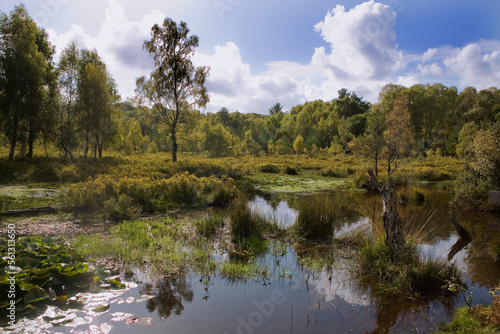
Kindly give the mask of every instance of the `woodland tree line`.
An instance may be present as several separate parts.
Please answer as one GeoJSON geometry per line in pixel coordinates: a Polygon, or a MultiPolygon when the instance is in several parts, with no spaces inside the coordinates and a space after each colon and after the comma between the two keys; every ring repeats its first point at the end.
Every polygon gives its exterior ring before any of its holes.
{"type": "Polygon", "coordinates": [[[279,102],[258,114],[247,114],[222,108],[216,114],[199,111],[209,100],[204,84],[209,68],[193,68],[189,58],[199,41],[196,36],[188,36],[189,31],[183,21],[179,26],[167,18],[162,26],[154,25],[152,41],[145,43],[145,50],[155,56],[156,69],[149,79],[142,77],[137,82],[137,97],[132,101],[121,102],[114,81],[96,50],[79,49],[75,42],[65,48],[57,65],[53,59],[55,50],[48,40],[47,33],[30,18],[24,6],[20,4],[8,15],[3,13],[0,18],[0,102],[2,141],[9,149],[8,158],[32,157],[34,146],[56,147],[61,157],[101,157],[104,150],[113,150],[127,154],[147,152],[172,151],[173,145],[182,152],[217,157],[247,155],[313,154],[353,154],[370,157],[376,166],[384,166],[390,175],[406,157],[424,155],[429,151],[468,160],[468,171],[498,188],[500,183],[500,90],[496,88],[479,90],[469,87],[460,92],[454,87],[447,87],[441,84],[419,84],[409,87],[387,84],[379,94],[378,104],[371,104],[355,93],[342,88],[331,101],[316,100],[298,105],[285,112],[279,102]],[[163,43],[172,43],[171,32],[186,51],[183,62],[175,63],[157,53],[163,43]],[[181,75],[188,75],[183,87],[192,89],[191,95],[181,90],[161,95],[172,81],[178,83],[175,71],[165,72],[169,68],[182,68],[181,75]]]}

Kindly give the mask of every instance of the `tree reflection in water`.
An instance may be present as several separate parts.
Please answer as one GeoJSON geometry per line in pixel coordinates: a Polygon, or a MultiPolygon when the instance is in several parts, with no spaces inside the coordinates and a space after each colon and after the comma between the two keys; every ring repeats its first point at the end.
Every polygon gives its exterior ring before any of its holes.
{"type": "Polygon", "coordinates": [[[153,312],[156,310],[159,316],[163,319],[169,318],[172,314],[179,316],[184,309],[184,304],[192,302],[194,294],[191,287],[188,283],[185,275],[174,275],[176,276],[167,277],[159,280],[155,285],[151,284],[146,284],[142,293],[156,296],[149,300],[146,305],[149,312],[153,312]]]}

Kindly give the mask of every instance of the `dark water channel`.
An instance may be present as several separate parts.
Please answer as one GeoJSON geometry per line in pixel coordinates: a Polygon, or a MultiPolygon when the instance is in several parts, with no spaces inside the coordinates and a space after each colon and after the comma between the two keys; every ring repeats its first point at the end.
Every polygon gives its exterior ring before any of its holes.
{"type": "MultiPolygon", "coordinates": [[[[266,274],[256,279],[236,280],[222,278],[218,275],[208,277],[193,273],[157,279],[139,277],[142,283],[131,286],[124,294],[111,297],[109,311],[96,316],[76,315],[83,319],[78,327],[63,326],[50,329],[46,332],[131,333],[360,333],[432,333],[440,322],[448,321],[456,308],[465,304],[462,294],[450,300],[435,298],[423,300],[394,299],[385,300],[372,294],[369,285],[359,283],[350,270],[353,257],[348,254],[334,255],[337,260],[322,268],[314,270],[303,261],[307,256],[318,257],[326,256],[322,247],[306,250],[293,246],[277,244],[270,245],[268,253],[257,259],[262,268],[268,267],[266,274]],[[137,320],[126,322],[127,317],[137,320]]],[[[367,225],[373,232],[381,227],[382,204],[380,197],[351,192],[338,191],[310,194],[275,194],[254,197],[248,204],[253,210],[286,226],[291,226],[297,217],[301,202],[312,195],[326,201],[345,203],[344,221],[337,226],[335,233],[342,233],[352,228],[367,225]]],[[[500,283],[500,265],[485,254],[490,242],[500,230],[500,216],[473,213],[469,215],[458,215],[459,222],[472,234],[473,241],[455,255],[451,261],[456,262],[472,291],[472,304],[490,303],[489,291],[500,283]]],[[[435,186],[427,186],[416,189],[426,195],[423,203],[402,205],[399,209],[403,219],[405,232],[420,235],[422,252],[446,260],[450,249],[459,238],[449,219],[449,202],[452,193],[435,186]]]]}

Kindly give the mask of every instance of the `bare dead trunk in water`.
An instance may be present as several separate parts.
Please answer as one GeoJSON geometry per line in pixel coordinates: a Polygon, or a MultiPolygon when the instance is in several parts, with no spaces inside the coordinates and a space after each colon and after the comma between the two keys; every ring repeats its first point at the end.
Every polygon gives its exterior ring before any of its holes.
{"type": "Polygon", "coordinates": [[[472,237],[468,231],[461,225],[460,224],[456,218],[453,212],[451,212],[450,215],[450,219],[453,225],[460,237],[454,245],[450,248],[448,256],[448,260],[451,261],[455,255],[472,241],[472,237]]]}
{"type": "Polygon", "coordinates": [[[386,239],[393,251],[396,259],[401,258],[404,254],[406,250],[406,243],[402,229],[402,220],[396,207],[397,201],[396,192],[393,186],[388,181],[382,186],[371,169],[369,169],[368,172],[372,186],[380,192],[384,205],[383,222],[386,235],[386,239]]]}

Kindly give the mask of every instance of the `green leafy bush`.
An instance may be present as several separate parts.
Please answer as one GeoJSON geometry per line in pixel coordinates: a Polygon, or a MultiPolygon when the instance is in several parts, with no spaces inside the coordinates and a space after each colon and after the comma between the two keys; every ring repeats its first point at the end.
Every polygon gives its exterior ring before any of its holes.
{"type": "Polygon", "coordinates": [[[272,173],[276,174],[280,172],[281,171],[280,167],[276,165],[271,163],[266,163],[268,164],[262,164],[258,166],[259,171],[263,172],[264,173],[272,173]]]}
{"type": "Polygon", "coordinates": [[[285,173],[289,175],[298,175],[298,173],[297,169],[293,167],[287,166],[285,169],[285,173]]]}

